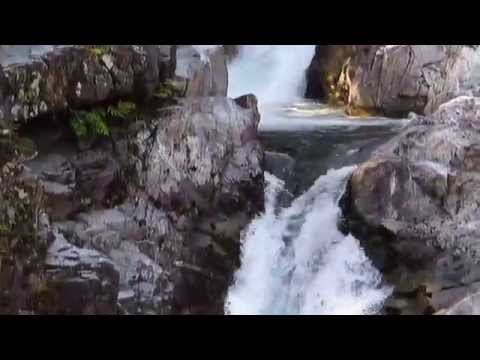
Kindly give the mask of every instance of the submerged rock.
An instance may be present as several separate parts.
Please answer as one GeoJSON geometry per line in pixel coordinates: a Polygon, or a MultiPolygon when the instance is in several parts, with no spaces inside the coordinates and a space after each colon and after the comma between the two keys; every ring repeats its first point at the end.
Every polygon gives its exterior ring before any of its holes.
{"type": "Polygon", "coordinates": [[[265,151],[265,170],[286,182],[289,180],[293,173],[294,168],[295,164],[295,160],[287,154],[274,152],[265,151]]]}

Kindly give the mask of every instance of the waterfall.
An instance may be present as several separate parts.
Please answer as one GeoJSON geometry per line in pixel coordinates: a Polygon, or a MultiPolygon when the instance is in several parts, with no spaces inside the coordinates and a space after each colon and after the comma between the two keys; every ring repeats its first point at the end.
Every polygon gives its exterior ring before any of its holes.
{"type": "Polygon", "coordinates": [[[241,266],[235,275],[235,279],[227,295],[225,313],[230,314],[274,314],[278,315],[331,314],[374,314],[390,294],[390,288],[381,285],[381,275],[373,266],[364,253],[357,239],[350,235],[344,236],[337,227],[340,210],[337,203],[344,189],[346,180],[354,167],[346,167],[338,170],[331,170],[325,175],[320,177],[308,191],[294,201],[290,207],[283,209],[277,215],[276,208],[277,197],[283,189],[283,182],[267,172],[266,203],[265,212],[251,223],[243,236],[241,266]]]}
{"type": "Polygon", "coordinates": [[[249,93],[255,94],[259,100],[260,107],[266,104],[276,104],[291,103],[303,97],[305,86],[305,72],[314,55],[315,45],[246,45],[241,47],[238,56],[229,67],[229,96],[235,97],[249,93]]]}
{"type": "MultiPolygon", "coordinates": [[[[278,207],[277,199],[284,190],[284,182],[266,172],[265,212],[252,221],[242,235],[241,266],[236,272],[225,301],[225,314],[372,314],[377,312],[391,292],[390,288],[382,285],[381,275],[366,256],[358,240],[351,235],[345,236],[338,230],[338,221],[341,213],[337,202],[354,167],[344,167],[319,177],[311,187],[288,207],[282,209],[278,207]]],[[[321,126],[346,123],[346,119],[327,107],[320,104],[306,102],[303,98],[305,86],[305,72],[314,54],[314,46],[278,45],[241,46],[239,56],[229,65],[229,96],[234,97],[249,93],[255,94],[258,98],[261,115],[260,129],[281,130],[307,129],[311,126],[321,126]]]]}

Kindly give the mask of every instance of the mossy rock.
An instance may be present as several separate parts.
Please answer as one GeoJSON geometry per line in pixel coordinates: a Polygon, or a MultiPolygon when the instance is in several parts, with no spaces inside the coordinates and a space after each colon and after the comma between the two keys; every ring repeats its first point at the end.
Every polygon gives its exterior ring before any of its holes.
{"type": "Polygon", "coordinates": [[[28,310],[32,307],[31,298],[34,291],[33,283],[28,280],[34,278],[41,279],[43,271],[43,262],[48,246],[46,236],[40,235],[41,226],[40,222],[43,216],[45,199],[42,188],[37,184],[28,184],[21,180],[22,165],[16,163],[8,162],[0,170],[0,296],[2,300],[0,307],[0,313],[17,313],[21,310],[28,310]]]}
{"type": "Polygon", "coordinates": [[[20,137],[14,133],[8,133],[8,135],[0,136],[0,166],[2,166],[13,159],[26,159],[30,158],[34,156],[37,150],[35,143],[30,139],[26,137],[20,137]]]}

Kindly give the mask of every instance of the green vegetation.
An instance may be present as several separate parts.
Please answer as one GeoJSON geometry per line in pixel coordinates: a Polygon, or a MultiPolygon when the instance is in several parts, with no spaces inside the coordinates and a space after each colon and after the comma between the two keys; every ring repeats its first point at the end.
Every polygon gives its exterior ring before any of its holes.
{"type": "Polygon", "coordinates": [[[89,111],[82,111],[76,112],[74,117],[71,122],[72,129],[78,138],[83,139],[94,139],[98,137],[109,137],[111,133],[108,123],[118,120],[126,120],[136,111],[136,103],[120,101],[116,106],[108,106],[106,110],[99,108],[89,111]]]}
{"type": "Polygon", "coordinates": [[[109,49],[109,47],[107,46],[98,46],[90,48],[87,50],[92,54],[97,57],[101,57],[107,53],[109,49]]]}
{"type": "Polygon", "coordinates": [[[164,99],[182,95],[185,90],[185,84],[180,81],[177,81],[169,79],[164,84],[160,85],[154,93],[153,95],[156,97],[164,99]]]}

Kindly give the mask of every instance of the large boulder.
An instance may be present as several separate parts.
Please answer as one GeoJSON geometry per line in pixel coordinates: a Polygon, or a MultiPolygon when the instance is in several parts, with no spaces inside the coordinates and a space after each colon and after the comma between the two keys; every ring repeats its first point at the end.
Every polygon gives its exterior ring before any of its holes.
{"type": "Polygon", "coordinates": [[[10,125],[49,113],[91,105],[121,97],[141,97],[152,91],[155,87],[170,76],[171,65],[170,46],[146,46],[125,45],[121,46],[77,46],[65,47],[44,53],[40,56],[31,56],[2,67],[0,78],[0,124],[10,125]]]}
{"type": "Polygon", "coordinates": [[[480,214],[478,206],[480,199],[480,147],[478,143],[480,127],[480,98],[460,97],[440,106],[439,110],[430,116],[414,118],[402,133],[378,149],[373,155],[371,160],[358,167],[352,176],[348,195],[350,214],[368,227],[387,234],[382,244],[394,267],[405,266],[404,274],[411,291],[425,285],[428,293],[433,293],[434,297],[446,289],[459,288],[480,281],[480,214]]]}
{"type": "Polygon", "coordinates": [[[126,98],[141,102],[154,96],[163,98],[177,95],[189,97],[200,96],[226,96],[228,80],[225,52],[221,46],[205,50],[191,45],[186,46],[164,45],[76,46],[42,46],[40,50],[35,46],[10,46],[1,50],[0,58],[0,127],[11,127],[26,120],[42,115],[91,106],[121,98],[126,98]]]}
{"type": "Polygon", "coordinates": [[[147,313],[163,314],[182,313],[222,313],[224,296],[239,259],[241,230],[263,208],[263,149],[256,130],[260,119],[255,96],[247,95],[234,100],[226,98],[228,80],[224,48],[215,45],[87,46],[0,46],[0,165],[2,169],[0,176],[0,313],[81,314],[147,313]],[[127,98],[137,102],[135,114],[119,121],[105,120],[109,135],[77,140],[65,119],[78,109],[100,114],[108,105],[127,98]]]}
{"type": "Polygon", "coordinates": [[[347,112],[352,115],[372,113],[401,118],[411,112],[422,114],[431,114],[443,103],[457,96],[461,92],[460,85],[468,75],[472,52],[461,45],[381,45],[325,45],[320,47],[308,71],[310,95],[339,100],[347,106],[347,112]]]}
{"type": "Polygon", "coordinates": [[[122,175],[127,185],[126,201],[112,208],[96,209],[75,214],[68,219],[54,224],[70,243],[81,248],[93,249],[108,257],[119,272],[120,303],[128,313],[152,313],[161,314],[184,313],[222,313],[224,296],[234,271],[239,262],[240,233],[249,220],[263,209],[263,150],[257,132],[259,117],[255,98],[250,95],[235,100],[219,97],[198,97],[181,100],[178,105],[163,109],[153,119],[132,124],[129,131],[127,148],[129,155],[122,164],[122,175]]]}

